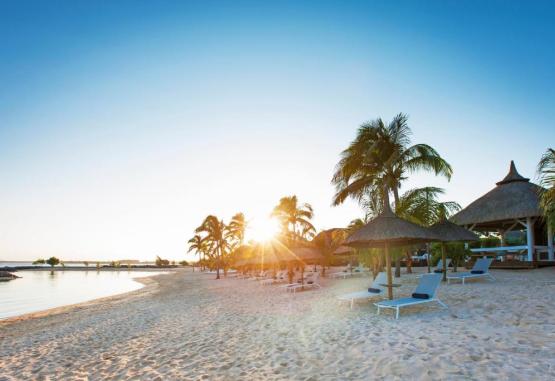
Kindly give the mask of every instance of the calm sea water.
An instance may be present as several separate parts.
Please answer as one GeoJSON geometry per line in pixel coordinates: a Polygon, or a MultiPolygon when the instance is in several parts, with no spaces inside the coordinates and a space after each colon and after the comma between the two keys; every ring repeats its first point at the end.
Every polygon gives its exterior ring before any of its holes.
{"type": "Polygon", "coordinates": [[[85,271],[65,271],[57,270],[52,274],[48,271],[19,271],[15,274],[21,278],[9,281],[0,282],[0,319],[6,318],[66,305],[73,304],[139,289],[144,286],[133,278],[162,274],[162,272],[142,271],[98,271],[93,270],[85,271]]]}

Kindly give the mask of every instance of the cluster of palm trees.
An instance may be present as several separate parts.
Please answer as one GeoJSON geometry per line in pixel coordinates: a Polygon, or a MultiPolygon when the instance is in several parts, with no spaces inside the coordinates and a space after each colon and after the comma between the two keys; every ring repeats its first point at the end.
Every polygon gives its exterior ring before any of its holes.
{"type": "MultiPolygon", "coordinates": [[[[253,242],[245,243],[245,234],[248,224],[243,213],[238,213],[233,216],[228,224],[213,215],[207,216],[199,227],[195,229],[195,235],[188,241],[189,247],[187,252],[195,252],[200,258],[199,262],[202,267],[206,266],[216,270],[216,278],[220,279],[220,270],[226,271],[238,258],[250,255],[257,250],[259,243],[253,242]]],[[[300,203],[296,195],[281,197],[270,216],[280,222],[281,231],[274,239],[279,242],[279,247],[290,248],[307,243],[314,236],[316,231],[311,221],[314,215],[312,205],[305,203],[300,203]]]]}
{"type": "Polygon", "coordinates": [[[311,221],[314,215],[313,209],[311,205],[307,203],[300,203],[296,195],[292,195],[281,198],[271,213],[271,217],[276,218],[280,223],[281,229],[279,239],[288,247],[293,247],[303,242],[308,241],[314,237],[316,230],[311,221]]]}
{"type": "MultiPolygon", "coordinates": [[[[432,186],[410,189],[400,194],[401,187],[411,173],[426,171],[450,180],[453,172],[451,165],[431,146],[424,144],[411,144],[411,132],[407,115],[399,113],[387,124],[380,118],[360,125],[355,138],[341,154],[331,181],[336,189],[332,205],[337,206],[350,198],[358,202],[364,212],[364,218],[353,220],[346,229],[333,229],[317,233],[311,221],[314,215],[312,206],[307,203],[301,203],[295,195],[281,198],[270,215],[280,222],[281,230],[277,240],[288,248],[304,245],[310,245],[319,249],[324,258],[323,268],[329,264],[334,253],[342,244],[347,237],[383,211],[385,207],[392,207],[398,216],[424,226],[430,226],[449,217],[462,208],[458,203],[451,201],[439,201],[445,190],[432,186]],[[390,205],[390,194],[395,202],[390,205]]],[[[201,256],[201,262],[217,269],[217,279],[220,269],[226,269],[245,247],[244,238],[247,224],[243,213],[237,213],[228,224],[211,214],[195,231],[195,236],[189,240],[189,251],[194,251],[201,256]]],[[[542,195],[542,206],[551,224],[555,226],[555,150],[549,148],[538,165],[541,185],[547,189],[542,195]]],[[[400,262],[403,255],[407,255],[407,262],[410,268],[409,247],[397,249],[393,254],[396,259],[396,275],[400,277],[400,262]]],[[[372,257],[381,268],[379,254],[372,257]]],[[[365,250],[365,256],[369,253],[377,254],[375,250],[365,250]]]]}
{"type": "MultiPolygon", "coordinates": [[[[393,209],[397,215],[418,224],[429,226],[448,217],[462,208],[455,202],[440,202],[439,198],[445,191],[439,187],[422,187],[408,190],[401,195],[399,191],[409,174],[419,171],[428,171],[450,180],[453,172],[449,163],[431,146],[424,144],[411,145],[411,130],[408,124],[408,117],[404,114],[398,114],[387,125],[381,118],[361,125],[354,140],[342,153],[331,182],[337,187],[332,205],[339,205],[349,198],[356,200],[365,212],[364,219],[353,220],[347,230],[352,232],[361,227],[370,219],[378,215],[389,202],[389,195],[393,195],[394,202],[393,209]]],[[[394,254],[396,258],[396,275],[400,275],[400,261],[404,250],[410,264],[410,256],[407,250],[399,249],[394,254]]]]}
{"type": "Polygon", "coordinates": [[[228,224],[214,215],[208,215],[203,221],[200,226],[195,229],[195,235],[188,241],[189,247],[189,252],[194,251],[200,258],[201,267],[208,266],[216,269],[216,278],[220,280],[220,270],[227,271],[231,261],[233,253],[243,244],[247,225],[244,214],[238,213],[233,216],[228,224]]]}

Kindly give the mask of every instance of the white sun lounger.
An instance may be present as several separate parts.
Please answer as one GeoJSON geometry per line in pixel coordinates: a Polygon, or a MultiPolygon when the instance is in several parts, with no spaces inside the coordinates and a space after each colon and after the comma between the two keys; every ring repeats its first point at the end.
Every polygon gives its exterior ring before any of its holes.
{"type": "Polygon", "coordinates": [[[338,296],[339,301],[346,301],[350,302],[350,307],[352,310],[355,300],[368,300],[375,297],[379,296],[384,295],[386,288],[380,284],[385,284],[387,281],[387,276],[385,272],[380,272],[376,277],[373,282],[371,286],[372,289],[377,290],[377,292],[371,292],[367,290],[359,291],[346,294],[338,296]]]}
{"type": "Polygon", "coordinates": [[[448,308],[446,304],[439,300],[435,295],[442,278],[442,274],[424,274],[420,279],[417,287],[413,295],[417,294],[428,295],[428,299],[422,298],[409,297],[392,300],[387,300],[374,303],[378,308],[377,312],[379,316],[381,308],[395,309],[395,318],[398,319],[400,310],[403,307],[416,305],[433,302],[439,303],[442,307],[448,308]]]}
{"type": "Polygon", "coordinates": [[[489,271],[489,268],[493,260],[492,258],[479,258],[475,263],[471,271],[470,272],[454,273],[448,275],[447,278],[448,284],[452,280],[462,280],[462,284],[465,284],[465,279],[487,278],[493,281],[496,280],[489,271]]]}
{"type": "Polygon", "coordinates": [[[335,278],[344,278],[353,276],[357,275],[361,275],[370,274],[369,270],[359,266],[350,271],[348,269],[330,274],[330,277],[335,278]]]}
{"type": "Polygon", "coordinates": [[[310,273],[309,275],[305,277],[304,282],[300,283],[293,284],[286,287],[286,291],[294,293],[299,289],[310,288],[315,288],[313,287],[321,288],[321,287],[317,282],[319,277],[319,273],[310,273]]]}
{"type": "Polygon", "coordinates": [[[287,280],[287,271],[281,271],[277,273],[275,278],[273,278],[265,279],[261,280],[261,284],[264,285],[271,285],[275,283],[279,283],[283,282],[287,280]]]}

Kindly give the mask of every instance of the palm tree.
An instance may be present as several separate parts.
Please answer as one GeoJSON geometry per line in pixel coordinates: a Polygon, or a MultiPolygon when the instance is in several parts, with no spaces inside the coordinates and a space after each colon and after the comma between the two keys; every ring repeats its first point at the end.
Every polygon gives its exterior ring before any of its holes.
{"type": "Polygon", "coordinates": [[[199,234],[195,234],[192,238],[188,240],[189,248],[187,252],[190,252],[194,250],[195,252],[199,257],[199,262],[201,262],[201,270],[203,270],[203,260],[205,255],[206,249],[206,243],[203,239],[199,234]]]}
{"type": "Polygon", "coordinates": [[[381,118],[361,125],[355,139],[343,152],[331,182],[336,186],[336,193],[333,200],[333,205],[339,205],[350,197],[359,202],[363,201],[366,197],[377,198],[380,204],[385,202],[384,192],[393,192],[395,203],[399,202],[399,190],[403,181],[407,179],[407,174],[419,170],[432,171],[437,175],[443,175],[449,180],[452,174],[451,166],[444,160],[434,148],[425,144],[410,145],[410,139],[411,131],[407,123],[407,115],[400,113],[394,117],[390,123],[386,125],[381,118]]]}
{"type": "Polygon", "coordinates": [[[247,227],[247,223],[245,217],[243,213],[237,213],[232,217],[230,222],[227,226],[227,232],[226,236],[235,242],[235,246],[239,246],[244,243],[245,233],[247,227]]]}
{"type": "Polygon", "coordinates": [[[315,232],[315,228],[310,221],[313,217],[314,213],[311,205],[307,203],[299,204],[296,194],[292,196],[282,197],[277,206],[273,209],[272,216],[277,218],[280,222],[282,227],[282,233],[289,245],[293,245],[300,239],[305,239],[315,232]]]}
{"type": "Polygon", "coordinates": [[[540,179],[540,185],[545,189],[541,194],[541,199],[540,204],[547,222],[553,228],[555,228],[555,149],[549,148],[544,154],[539,162],[537,171],[540,179]]]}
{"type": "Polygon", "coordinates": [[[421,188],[416,188],[409,190],[402,195],[396,205],[395,211],[397,215],[418,224],[425,226],[429,226],[446,219],[453,214],[461,210],[461,206],[456,202],[451,201],[443,202],[439,201],[438,197],[444,194],[444,189],[436,187],[425,187],[421,188]]]}
{"type": "Polygon", "coordinates": [[[334,253],[343,243],[347,237],[347,233],[346,229],[331,229],[320,232],[318,235],[317,234],[311,242],[320,252],[324,256],[324,261],[322,265],[323,270],[321,275],[325,276],[325,272],[326,266],[329,266],[332,256],[333,258],[334,253]]]}
{"type": "Polygon", "coordinates": [[[215,215],[208,215],[201,225],[195,231],[195,233],[204,233],[205,235],[204,239],[208,244],[209,250],[214,256],[216,267],[216,279],[220,279],[220,270],[226,251],[228,244],[225,238],[226,230],[227,228],[223,221],[220,221],[215,215]]]}

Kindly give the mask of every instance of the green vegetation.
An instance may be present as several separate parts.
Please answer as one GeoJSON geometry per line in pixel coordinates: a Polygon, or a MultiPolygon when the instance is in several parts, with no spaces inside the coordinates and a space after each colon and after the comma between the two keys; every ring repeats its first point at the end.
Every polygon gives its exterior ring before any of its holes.
{"type": "Polygon", "coordinates": [[[36,265],[46,264],[46,261],[43,259],[38,259],[36,260],[31,264],[36,265]]]}
{"type": "Polygon", "coordinates": [[[306,241],[314,237],[316,231],[310,220],[312,219],[314,215],[312,206],[309,203],[299,204],[296,194],[291,196],[282,197],[274,208],[271,216],[276,218],[281,223],[281,234],[282,242],[289,247],[293,247],[297,242],[306,241]]]}
{"type": "Polygon", "coordinates": [[[540,185],[545,189],[541,195],[541,207],[547,222],[551,227],[555,229],[555,149],[549,148],[542,157],[538,165],[538,173],[540,181],[540,185]]]}
{"type": "Polygon", "coordinates": [[[201,257],[199,261],[202,267],[207,266],[212,269],[216,268],[216,279],[220,279],[220,270],[224,270],[224,275],[236,257],[235,253],[237,249],[243,245],[247,223],[243,213],[238,213],[233,216],[228,224],[213,215],[207,216],[199,227],[195,229],[195,235],[188,241],[189,245],[188,252],[194,251],[201,257]]]}
{"type": "MultiPolygon", "coordinates": [[[[441,188],[429,187],[412,189],[399,196],[399,189],[410,173],[418,171],[427,171],[443,176],[449,180],[452,174],[452,168],[433,147],[425,144],[410,145],[411,130],[407,122],[407,115],[399,114],[387,125],[380,119],[363,124],[359,129],[355,138],[341,154],[341,158],[337,165],[332,181],[336,188],[333,205],[340,205],[348,198],[352,198],[359,203],[365,212],[365,221],[378,215],[389,201],[389,193],[393,194],[396,214],[419,224],[428,226],[446,217],[460,209],[459,205],[453,202],[439,203],[438,196],[444,193],[441,188]]],[[[410,248],[394,248],[391,253],[396,260],[396,276],[400,276],[400,258],[406,254],[410,270],[410,248]]],[[[356,220],[351,223],[351,230],[364,225],[362,220],[356,220]]],[[[378,267],[383,266],[383,259],[377,259],[378,267]]],[[[365,257],[378,251],[365,251],[365,257]]]]}
{"type": "Polygon", "coordinates": [[[170,265],[170,261],[166,259],[162,259],[161,257],[157,256],[155,262],[156,266],[161,267],[169,266],[170,265]]]}
{"type": "Polygon", "coordinates": [[[52,267],[52,268],[59,264],[60,264],[60,260],[58,258],[54,257],[51,257],[44,262],[52,267]]]}

